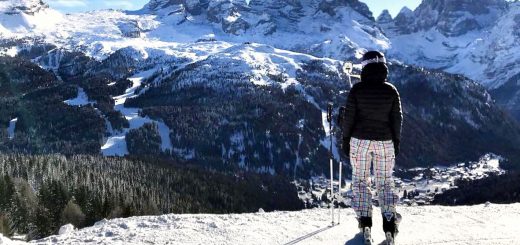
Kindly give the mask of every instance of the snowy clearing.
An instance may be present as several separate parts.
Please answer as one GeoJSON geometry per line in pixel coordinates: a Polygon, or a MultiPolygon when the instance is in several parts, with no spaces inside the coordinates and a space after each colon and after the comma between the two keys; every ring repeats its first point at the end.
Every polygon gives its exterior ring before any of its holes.
{"type": "Polygon", "coordinates": [[[156,70],[151,70],[140,73],[129,79],[133,84],[131,88],[127,89],[123,95],[114,97],[115,103],[114,109],[121,112],[128,121],[130,125],[130,128],[126,128],[121,132],[113,132],[113,135],[109,137],[105,144],[100,148],[104,156],[123,156],[129,154],[126,143],[126,135],[130,130],[139,128],[148,123],[156,123],[158,126],[160,136],[162,141],[161,148],[162,151],[172,151],[173,148],[169,134],[170,134],[170,130],[166,124],[149,118],[139,116],[139,108],[128,108],[123,105],[127,99],[135,96],[135,92],[141,85],[143,79],[151,75],[156,70]]]}
{"type": "Polygon", "coordinates": [[[72,106],[83,106],[91,104],[91,105],[96,103],[94,101],[90,101],[88,97],[83,88],[79,87],[78,88],[78,94],[76,98],[70,99],[63,102],[66,104],[72,106]]]}
{"type": "MultiPolygon", "coordinates": [[[[342,224],[330,228],[330,211],[326,209],[314,209],[297,212],[281,212],[245,214],[217,215],[204,214],[196,215],[178,215],[174,214],[158,216],[135,217],[98,222],[95,226],[33,242],[39,244],[340,244],[351,245],[362,244],[357,235],[358,230],[353,209],[342,209],[342,224]]],[[[399,207],[399,211],[403,217],[397,242],[404,245],[437,244],[514,244],[520,240],[517,223],[520,218],[520,204],[500,205],[499,204],[454,207],[432,206],[399,207]]],[[[383,242],[382,217],[375,215],[373,234],[376,244],[383,242]]],[[[375,209],[373,214],[378,214],[379,209],[375,209]]]]}
{"type": "Polygon", "coordinates": [[[7,130],[8,134],[8,138],[11,140],[14,139],[15,135],[16,124],[18,120],[18,118],[16,118],[12,119],[9,123],[9,126],[7,130]]]}

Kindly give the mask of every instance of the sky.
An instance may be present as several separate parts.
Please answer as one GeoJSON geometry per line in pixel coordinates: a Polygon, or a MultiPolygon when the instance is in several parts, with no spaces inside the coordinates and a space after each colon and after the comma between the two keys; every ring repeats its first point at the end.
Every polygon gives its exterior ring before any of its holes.
{"type": "MultiPolygon", "coordinates": [[[[50,6],[64,13],[75,12],[79,12],[98,9],[106,9],[111,8],[115,9],[136,10],[141,8],[150,0],[45,0],[50,6]]],[[[388,9],[394,18],[402,7],[406,6],[413,10],[420,4],[421,0],[360,0],[366,3],[376,18],[380,14],[383,9],[388,9]]]]}
{"type": "Polygon", "coordinates": [[[385,9],[388,9],[392,16],[392,17],[396,17],[396,16],[403,7],[406,6],[412,10],[414,10],[421,2],[421,0],[361,0],[361,2],[363,2],[367,4],[372,12],[373,12],[374,17],[377,18],[381,12],[385,9]]]}
{"type": "Polygon", "coordinates": [[[65,13],[76,12],[82,12],[91,10],[102,9],[114,9],[135,10],[140,9],[150,0],[44,0],[44,2],[49,4],[53,8],[65,13]]]}

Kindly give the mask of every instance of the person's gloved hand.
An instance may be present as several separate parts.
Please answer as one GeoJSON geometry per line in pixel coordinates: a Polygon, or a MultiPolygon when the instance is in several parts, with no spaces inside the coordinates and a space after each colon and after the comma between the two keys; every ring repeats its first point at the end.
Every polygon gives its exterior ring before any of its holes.
{"type": "Polygon", "coordinates": [[[343,138],[342,149],[343,151],[346,155],[348,158],[350,155],[350,140],[346,138],[343,138]]]}
{"type": "Polygon", "coordinates": [[[398,140],[394,140],[394,153],[396,158],[399,155],[400,151],[400,141],[398,140]]]}

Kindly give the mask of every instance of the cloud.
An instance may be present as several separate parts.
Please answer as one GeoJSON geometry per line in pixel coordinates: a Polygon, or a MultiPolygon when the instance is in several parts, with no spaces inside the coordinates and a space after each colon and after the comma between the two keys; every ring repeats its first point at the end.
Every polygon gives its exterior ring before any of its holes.
{"type": "Polygon", "coordinates": [[[64,8],[73,8],[86,7],[87,5],[87,4],[86,0],[48,0],[47,2],[51,5],[64,8]]]}

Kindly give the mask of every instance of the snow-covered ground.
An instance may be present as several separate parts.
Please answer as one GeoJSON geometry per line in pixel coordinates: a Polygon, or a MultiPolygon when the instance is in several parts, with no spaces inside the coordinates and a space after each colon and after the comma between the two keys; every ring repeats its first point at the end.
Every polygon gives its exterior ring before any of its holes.
{"type": "MultiPolygon", "coordinates": [[[[354,245],[361,244],[354,212],[350,209],[341,209],[341,224],[331,227],[330,211],[326,209],[312,209],[296,212],[282,212],[220,215],[202,214],[170,215],[139,217],[102,221],[94,226],[32,242],[38,244],[205,244],[324,244],[331,245],[336,244],[354,245]]],[[[473,245],[484,244],[518,244],[520,237],[517,225],[520,218],[520,204],[501,205],[492,204],[486,205],[453,207],[431,206],[400,207],[399,212],[404,216],[400,228],[400,233],[397,239],[398,244],[407,245],[434,244],[469,244],[473,245]]],[[[375,215],[373,237],[377,245],[384,240],[381,215],[375,215]]],[[[379,209],[374,209],[375,214],[379,213],[379,209]]]]}
{"type": "MultiPolygon", "coordinates": [[[[114,109],[122,113],[123,116],[128,120],[130,127],[119,131],[114,131],[109,121],[105,119],[109,136],[105,143],[101,148],[101,152],[106,156],[124,156],[129,154],[126,143],[126,135],[130,130],[139,128],[148,123],[153,123],[157,124],[161,141],[161,150],[167,152],[174,150],[170,138],[170,128],[163,122],[155,120],[148,117],[143,117],[139,115],[139,108],[128,108],[124,106],[125,101],[129,98],[136,96],[135,91],[141,86],[142,80],[152,75],[155,70],[149,70],[137,74],[128,79],[132,82],[132,87],[128,88],[125,93],[114,97],[115,104],[114,109]]],[[[64,101],[65,104],[72,106],[76,106],[95,105],[96,102],[89,99],[83,88],[79,87],[77,97],[75,98],[64,101]]],[[[8,130],[10,138],[14,137],[14,124],[12,120],[13,129],[11,134],[11,125],[8,130]]],[[[102,112],[96,109],[97,112],[102,116],[102,112]]]]}
{"type": "Polygon", "coordinates": [[[16,118],[12,119],[9,123],[9,127],[7,128],[8,136],[9,139],[14,139],[15,136],[15,132],[16,124],[18,120],[18,118],[16,118]]]}
{"type": "Polygon", "coordinates": [[[129,79],[133,83],[132,87],[126,90],[124,94],[114,97],[115,103],[115,110],[120,111],[130,124],[130,127],[124,129],[120,132],[113,132],[112,136],[109,137],[105,144],[101,148],[103,155],[108,156],[123,156],[129,154],[126,142],[126,135],[130,130],[139,128],[148,123],[156,123],[158,126],[159,132],[161,139],[161,150],[166,151],[174,150],[172,144],[170,137],[170,130],[164,122],[153,120],[148,117],[143,117],[139,115],[139,108],[128,108],[123,105],[128,98],[135,96],[135,92],[141,85],[142,80],[152,74],[154,70],[143,72],[138,74],[129,79]]]}
{"type": "Polygon", "coordinates": [[[78,94],[76,98],[70,99],[63,102],[66,104],[72,106],[83,106],[91,104],[95,104],[95,102],[89,100],[89,99],[83,88],[79,87],[78,90],[78,94]]]}

